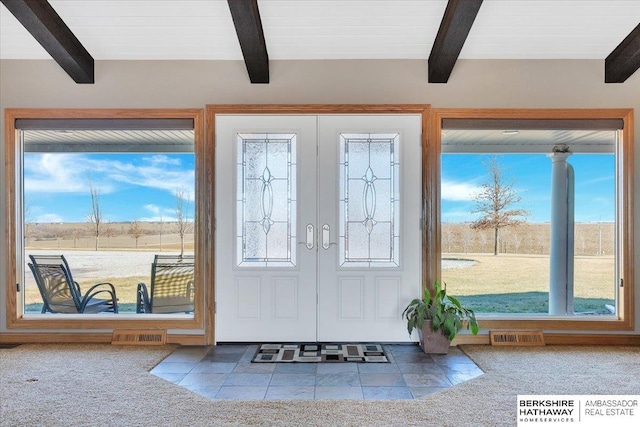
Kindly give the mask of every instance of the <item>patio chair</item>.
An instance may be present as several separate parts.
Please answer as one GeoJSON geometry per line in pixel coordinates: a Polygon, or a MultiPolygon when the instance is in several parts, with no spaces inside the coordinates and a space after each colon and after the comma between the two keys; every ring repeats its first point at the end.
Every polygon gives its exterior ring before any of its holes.
{"type": "Polygon", "coordinates": [[[41,313],[94,313],[109,312],[118,313],[118,303],[115,288],[111,283],[99,283],[91,287],[83,294],[79,284],[73,279],[69,265],[63,255],[30,255],[31,263],[28,264],[34,276],[43,301],[43,307],[41,313]]]}
{"type": "Polygon", "coordinates": [[[145,283],[138,283],[136,313],[186,313],[193,312],[194,306],[194,255],[155,255],[151,273],[150,292],[145,283]]]}

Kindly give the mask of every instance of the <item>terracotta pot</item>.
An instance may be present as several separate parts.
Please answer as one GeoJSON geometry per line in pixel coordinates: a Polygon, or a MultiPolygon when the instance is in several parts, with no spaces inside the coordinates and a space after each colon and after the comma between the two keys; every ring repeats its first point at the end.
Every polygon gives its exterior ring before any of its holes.
{"type": "Polygon", "coordinates": [[[428,354],[447,354],[450,346],[450,340],[441,331],[433,332],[432,327],[432,320],[428,320],[423,323],[422,330],[419,330],[420,343],[424,352],[428,354]]]}

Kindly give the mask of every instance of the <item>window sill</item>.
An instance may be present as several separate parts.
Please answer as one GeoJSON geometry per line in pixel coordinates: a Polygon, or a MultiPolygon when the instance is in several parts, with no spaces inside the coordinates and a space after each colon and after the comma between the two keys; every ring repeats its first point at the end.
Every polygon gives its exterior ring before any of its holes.
{"type": "Polygon", "coordinates": [[[204,329],[203,322],[192,315],[184,314],[165,314],[149,315],[133,314],[124,314],[69,315],[41,314],[27,314],[20,318],[8,322],[7,329],[42,329],[51,330],[78,329],[82,330],[89,329],[121,329],[125,328],[164,329],[204,329]]]}
{"type": "Polygon", "coordinates": [[[551,330],[582,331],[628,331],[634,329],[634,325],[628,320],[624,320],[614,316],[576,316],[568,317],[552,316],[510,315],[485,315],[481,314],[476,316],[481,329],[491,330],[492,329],[528,329],[551,330]]]}

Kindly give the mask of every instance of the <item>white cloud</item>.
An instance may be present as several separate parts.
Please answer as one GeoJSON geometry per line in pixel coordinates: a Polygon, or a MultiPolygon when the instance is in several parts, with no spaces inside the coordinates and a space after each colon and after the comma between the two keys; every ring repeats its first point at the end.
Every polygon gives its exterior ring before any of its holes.
{"type": "Polygon", "coordinates": [[[50,153],[46,154],[25,156],[25,191],[29,193],[39,192],[54,193],[64,192],[65,193],[70,193],[87,191],[86,175],[83,180],[81,178],[82,174],[86,174],[86,163],[81,156],[73,154],[55,154],[50,153]]]}
{"type": "Polygon", "coordinates": [[[147,157],[143,157],[143,160],[155,165],[167,164],[174,165],[181,165],[181,161],[180,158],[170,157],[166,155],[162,155],[158,154],[159,155],[155,155],[147,157]]]}
{"type": "Polygon", "coordinates": [[[195,174],[193,170],[182,168],[182,163],[179,158],[173,159],[165,155],[158,155],[142,157],[142,164],[136,164],[105,158],[98,159],[84,154],[68,153],[47,153],[36,155],[25,155],[25,192],[30,193],[88,193],[88,180],[91,179],[94,186],[103,194],[114,192],[118,183],[165,190],[172,193],[179,189],[185,189],[191,200],[194,200],[194,190],[195,174]]]}
{"type": "Polygon", "coordinates": [[[475,196],[481,191],[481,187],[470,182],[458,182],[443,180],[441,184],[441,199],[449,201],[470,201],[474,200],[475,196]]]}
{"type": "Polygon", "coordinates": [[[594,178],[582,181],[580,185],[590,185],[599,183],[604,182],[613,182],[614,180],[614,176],[610,175],[605,176],[595,177],[594,178]]]}
{"type": "MultiPolygon", "coordinates": [[[[174,216],[153,216],[149,217],[145,217],[137,218],[137,221],[144,222],[164,223],[164,224],[177,222],[177,218],[174,216]]],[[[188,222],[192,222],[193,220],[194,219],[190,218],[189,217],[188,222]]]]}
{"type": "Polygon", "coordinates": [[[62,217],[56,214],[52,213],[47,213],[49,214],[43,214],[36,217],[34,222],[37,223],[58,223],[63,222],[63,221],[62,217]]]}
{"type": "Polygon", "coordinates": [[[595,197],[591,199],[591,203],[595,205],[606,206],[610,205],[611,201],[609,198],[603,197],[595,197]]]}
{"type": "MultiPolygon", "coordinates": [[[[108,179],[123,183],[144,187],[155,188],[165,190],[173,193],[178,189],[183,188],[187,189],[187,194],[194,195],[194,190],[195,174],[193,170],[177,169],[171,169],[168,163],[157,164],[152,162],[151,164],[136,165],[117,161],[114,161],[109,164],[110,171],[106,174],[108,179]]],[[[145,159],[149,160],[152,158],[145,158],[145,159]]]]}
{"type": "Polygon", "coordinates": [[[152,213],[157,214],[159,214],[161,209],[157,206],[152,204],[146,204],[148,205],[144,205],[144,208],[152,213]]]}
{"type": "Polygon", "coordinates": [[[176,215],[175,208],[170,208],[162,207],[152,204],[148,204],[143,206],[144,209],[150,212],[152,216],[138,218],[139,221],[146,222],[171,222],[176,221],[176,215]]]}

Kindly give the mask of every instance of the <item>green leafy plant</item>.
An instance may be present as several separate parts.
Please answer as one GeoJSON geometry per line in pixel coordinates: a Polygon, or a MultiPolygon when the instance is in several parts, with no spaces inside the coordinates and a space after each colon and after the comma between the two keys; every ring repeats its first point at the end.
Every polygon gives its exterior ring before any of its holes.
{"type": "Polygon", "coordinates": [[[434,332],[441,331],[451,341],[464,325],[475,335],[479,332],[478,324],[473,310],[463,307],[457,299],[446,294],[446,283],[443,287],[436,279],[433,293],[427,288],[424,289],[424,294],[422,299],[419,298],[413,299],[403,312],[402,316],[407,320],[407,330],[410,335],[414,328],[422,329],[423,323],[427,320],[432,320],[432,328],[434,332]]]}

